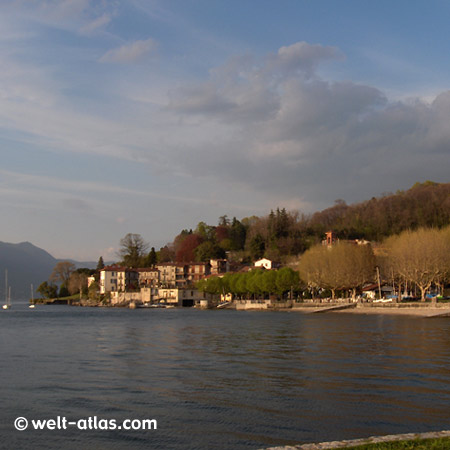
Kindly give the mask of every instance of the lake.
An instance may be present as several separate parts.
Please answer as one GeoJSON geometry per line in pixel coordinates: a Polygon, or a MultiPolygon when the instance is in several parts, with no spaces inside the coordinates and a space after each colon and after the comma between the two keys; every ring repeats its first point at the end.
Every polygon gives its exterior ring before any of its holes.
{"type": "Polygon", "coordinates": [[[38,306],[33,310],[15,302],[12,309],[0,312],[1,386],[0,447],[28,449],[257,449],[271,446],[363,437],[377,435],[450,429],[450,318],[428,319],[414,317],[353,314],[349,313],[309,315],[293,312],[238,312],[229,310],[203,311],[191,309],[137,309],[80,308],[65,306],[38,306]],[[15,430],[14,421],[19,415],[30,420],[64,417],[73,422],[96,416],[99,420],[152,419],[157,421],[157,430],[83,430],[73,426],[58,430],[15,430]]]}

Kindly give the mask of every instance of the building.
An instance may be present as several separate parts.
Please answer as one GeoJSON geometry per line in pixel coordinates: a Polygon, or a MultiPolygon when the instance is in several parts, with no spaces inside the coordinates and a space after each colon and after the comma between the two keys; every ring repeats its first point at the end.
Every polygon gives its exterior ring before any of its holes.
{"type": "Polygon", "coordinates": [[[335,232],[333,231],[329,231],[325,233],[325,238],[326,239],[322,240],[322,245],[331,246],[338,242],[338,240],[335,232]]]}
{"type": "Polygon", "coordinates": [[[187,275],[187,280],[189,284],[193,284],[211,274],[211,263],[191,263],[187,265],[188,270],[187,275]]]}
{"type": "Polygon", "coordinates": [[[160,278],[159,280],[161,287],[170,288],[181,288],[187,285],[188,271],[188,265],[181,263],[163,263],[156,266],[160,273],[160,278]]]}
{"type": "Polygon", "coordinates": [[[100,271],[100,294],[104,294],[107,292],[124,292],[130,290],[134,290],[138,288],[139,281],[138,272],[134,269],[116,265],[112,265],[104,268],[100,271]]]}
{"type": "Polygon", "coordinates": [[[326,246],[330,247],[340,242],[349,244],[362,245],[367,245],[371,244],[371,242],[364,239],[344,240],[342,240],[338,239],[336,233],[333,231],[329,231],[325,233],[325,239],[322,240],[322,245],[326,245],[326,246]]]}
{"type": "Polygon", "coordinates": [[[159,302],[164,304],[176,306],[182,306],[186,307],[190,306],[194,306],[196,302],[197,302],[204,298],[204,294],[200,291],[193,289],[177,289],[179,288],[168,289],[160,288],[158,291],[159,302]]]}
{"type": "Polygon", "coordinates": [[[95,276],[89,276],[87,279],[87,285],[88,289],[94,282],[95,284],[96,279],[95,281],[95,276]]]}
{"type": "Polygon", "coordinates": [[[230,271],[228,260],[224,259],[211,259],[210,261],[211,271],[211,275],[217,275],[222,274],[230,271]]]}
{"type": "Polygon", "coordinates": [[[275,265],[271,260],[264,258],[262,258],[254,263],[254,266],[257,268],[263,268],[269,270],[273,269],[275,265]]]}
{"type": "Polygon", "coordinates": [[[160,280],[160,271],[156,268],[140,268],[136,270],[138,274],[139,286],[140,288],[151,287],[155,287],[159,286],[160,280]]]}

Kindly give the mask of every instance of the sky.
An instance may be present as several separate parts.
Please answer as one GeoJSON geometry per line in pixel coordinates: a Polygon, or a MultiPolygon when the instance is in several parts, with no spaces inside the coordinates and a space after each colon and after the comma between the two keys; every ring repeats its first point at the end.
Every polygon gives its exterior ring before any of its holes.
{"type": "Polygon", "coordinates": [[[307,214],[332,206],[337,198],[352,203],[410,187],[417,181],[449,182],[450,156],[450,2],[443,0],[414,1],[356,0],[4,0],[0,1],[0,241],[15,243],[29,241],[58,258],[116,260],[120,241],[127,233],[137,233],[157,249],[169,242],[183,229],[195,228],[200,220],[215,226],[220,216],[236,217],[263,216],[278,207],[307,214]]]}

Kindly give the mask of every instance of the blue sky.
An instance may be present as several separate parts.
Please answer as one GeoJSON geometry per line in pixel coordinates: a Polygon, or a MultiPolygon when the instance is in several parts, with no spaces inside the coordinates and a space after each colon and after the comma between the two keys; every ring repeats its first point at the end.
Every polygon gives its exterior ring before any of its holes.
{"type": "Polygon", "coordinates": [[[0,5],[0,205],[3,219],[0,223],[0,240],[8,242],[29,241],[58,257],[84,260],[115,259],[120,239],[129,232],[140,234],[156,249],[173,239],[182,228],[194,228],[200,220],[214,225],[221,215],[241,217],[267,214],[272,208],[281,207],[308,213],[333,205],[334,200],[360,201],[428,179],[448,183],[450,143],[450,34],[448,30],[450,3],[443,1],[399,1],[205,0],[3,0],[0,5]]]}

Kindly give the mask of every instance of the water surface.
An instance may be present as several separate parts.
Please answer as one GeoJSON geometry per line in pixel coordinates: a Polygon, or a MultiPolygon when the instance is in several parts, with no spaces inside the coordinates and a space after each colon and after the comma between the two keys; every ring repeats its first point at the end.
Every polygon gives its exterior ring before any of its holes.
{"type": "Polygon", "coordinates": [[[190,309],[157,309],[139,310],[38,306],[34,311],[17,303],[10,311],[0,311],[0,401],[0,448],[103,449],[254,449],[277,445],[363,437],[373,435],[450,429],[450,320],[397,316],[338,314],[308,315],[290,312],[201,311],[190,309]],[[96,416],[103,419],[157,419],[158,429],[149,431],[82,431],[73,428],[53,431],[15,430],[13,423],[18,416],[34,419],[50,419],[59,416],[74,420],[96,416]]]}

